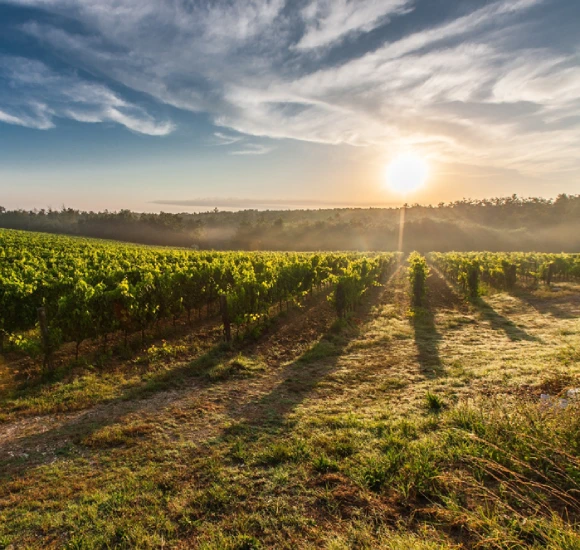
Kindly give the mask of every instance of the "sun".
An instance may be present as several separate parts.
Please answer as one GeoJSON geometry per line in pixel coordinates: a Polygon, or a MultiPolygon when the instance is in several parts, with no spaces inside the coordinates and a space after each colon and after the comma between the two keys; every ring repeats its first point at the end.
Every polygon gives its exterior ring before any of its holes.
{"type": "Polygon", "coordinates": [[[400,155],[393,159],[386,169],[386,182],[388,187],[393,191],[403,195],[415,192],[425,185],[429,172],[428,165],[425,159],[414,153],[406,153],[400,155]]]}

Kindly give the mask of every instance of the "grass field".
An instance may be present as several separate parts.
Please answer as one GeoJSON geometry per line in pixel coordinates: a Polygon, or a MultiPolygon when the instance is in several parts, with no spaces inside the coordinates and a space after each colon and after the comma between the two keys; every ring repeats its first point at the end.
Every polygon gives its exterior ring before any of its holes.
{"type": "Polygon", "coordinates": [[[401,267],[385,285],[372,290],[355,316],[338,322],[324,294],[312,297],[303,305],[279,316],[263,335],[229,347],[221,344],[219,326],[204,320],[194,330],[178,327],[135,354],[89,354],[75,364],[61,366],[53,380],[23,380],[32,365],[16,361],[3,363],[0,370],[0,548],[175,548],[234,549],[269,548],[388,548],[425,549],[452,548],[580,548],[580,398],[558,399],[580,385],[580,287],[564,283],[555,288],[492,294],[467,304],[433,269],[429,277],[426,308],[411,309],[406,272],[401,267]]]}

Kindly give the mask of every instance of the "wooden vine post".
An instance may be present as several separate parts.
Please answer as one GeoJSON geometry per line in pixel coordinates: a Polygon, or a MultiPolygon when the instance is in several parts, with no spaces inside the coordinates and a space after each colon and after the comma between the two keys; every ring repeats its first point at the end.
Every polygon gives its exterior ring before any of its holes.
{"type": "Polygon", "coordinates": [[[231,323],[228,306],[227,295],[223,294],[220,297],[220,307],[222,319],[224,327],[224,336],[226,342],[231,342],[231,323]]]}
{"type": "Polygon", "coordinates": [[[43,364],[43,368],[45,371],[50,370],[51,366],[51,344],[46,315],[46,311],[44,307],[40,307],[37,311],[38,315],[38,319],[42,342],[42,346],[44,354],[43,364]]]}
{"type": "Polygon", "coordinates": [[[554,269],[555,265],[554,262],[550,262],[548,266],[546,277],[546,282],[547,286],[551,285],[554,273],[554,269]]]}

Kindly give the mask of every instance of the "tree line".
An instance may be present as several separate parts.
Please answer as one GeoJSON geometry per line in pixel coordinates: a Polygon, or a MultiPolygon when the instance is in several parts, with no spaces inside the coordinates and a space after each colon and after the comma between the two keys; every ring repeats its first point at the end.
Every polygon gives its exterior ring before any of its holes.
{"type": "MultiPolygon", "coordinates": [[[[394,250],[398,247],[401,208],[352,208],[274,211],[245,210],[237,212],[222,212],[215,209],[207,212],[174,214],[168,213],[139,213],[128,210],[96,212],[72,209],[8,210],[0,206],[0,227],[116,240],[145,244],[223,250],[362,250],[394,250]]],[[[458,250],[573,252],[580,249],[580,195],[561,194],[556,199],[505,197],[477,200],[466,199],[435,205],[405,205],[404,250],[443,251],[458,250]]]]}

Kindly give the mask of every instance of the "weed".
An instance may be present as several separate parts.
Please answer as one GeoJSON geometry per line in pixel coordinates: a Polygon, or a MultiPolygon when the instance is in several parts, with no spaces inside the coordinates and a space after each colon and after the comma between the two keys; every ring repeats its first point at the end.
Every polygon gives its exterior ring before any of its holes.
{"type": "Polygon", "coordinates": [[[363,483],[372,491],[379,492],[386,483],[389,478],[389,465],[380,459],[372,458],[367,463],[361,470],[363,483]]]}
{"type": "Polygon", "coordinates": [[[184,354],[187,350],[187,347],[183,345],[173,345],[164,340],[163,340],[160,345],[153,344],[149,347],[147,349],[141,361],[149,364],[153,364],[170,359],[174,359],[180,355],[184,354]]]}
{"type": "Polygon", "coordinates": [[[309,451],[304,440],[299,439],[294,441],[284,442],[276,442],[268,446],[259,456],[259,462],[264,465],[271,466],[275,466],[289,462],[300,462],[306,460],[309,456],[309,451]]]}
{"type": "Polygon", "coordinates": [[[389,377],[381,381],[377,389],[387,392],[391,391],[395,391],[403,389],[409,385],[409,382],[405,380],[400,378],[389,377]]]}
{"type": "Polygon", "coordinates": [[[258,359],[246,357],[240,354],[232,359],[222,361],[210,367],[204,375],[212,381],[222,381],[234,376],[245,377],[249,377],[253,376],[257,373],[265,370],[266,366],[258,359]]]}
{"type": "Polygon", "coordinates": [[[323,454],[316,456],[313,462],[313,469],[318,472],[325,473],[330,472],[334,472],[338,471],[339,467],[337,462],[331,459],[327,456],[323,454]]]}
{"type": "Polygon", "coordinates": [[[240,438],[235,440],[230,449],[229,454],[233,461],[237,462],[242,464],[247,462],[249,457],[249,453],[247,447],[244,442],[244,440],[240,438]]]}
{"type": "Polygon", "coordinates": [[[321,340],[308,350],[300,357],[300,361],[305,363],[309,362],[313,362],[335,357],[340,354],[340,349],[335,342],[325,338],[321,340]]]}
{"type": "Polygon", "coordinates": [[[426,406],[430,411],[437,412],[441,411],[445,406],[445,401],[439,396],[428,391],[425,396],[425,400],[426,406]]]}
{"type": "Polygon", "coordinates": [[[124,426],[117,424],[110,426],[106,426],[94,432],[82,440],[82,444],[88,447],[97,448],[102,448],[115,447],[123,445],[127,445],[136,442],[136,439],[150,435],[154,429],[152,425],[141,422],[137,422],[124,426]]]}

